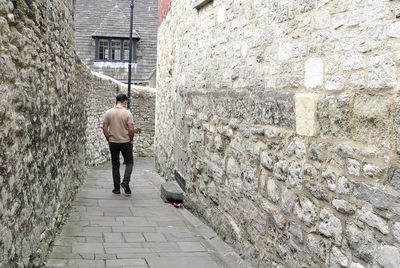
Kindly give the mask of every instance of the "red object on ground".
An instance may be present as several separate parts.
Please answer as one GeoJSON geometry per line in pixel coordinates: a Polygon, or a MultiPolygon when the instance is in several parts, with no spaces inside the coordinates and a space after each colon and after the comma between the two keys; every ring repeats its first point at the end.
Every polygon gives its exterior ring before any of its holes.
{"type": "Polygon", "coordinates": [[[182,204],[181,203],[177,203],[175,202],[173,203],[172,203],[175,208],[182,208],[182,204]]]}

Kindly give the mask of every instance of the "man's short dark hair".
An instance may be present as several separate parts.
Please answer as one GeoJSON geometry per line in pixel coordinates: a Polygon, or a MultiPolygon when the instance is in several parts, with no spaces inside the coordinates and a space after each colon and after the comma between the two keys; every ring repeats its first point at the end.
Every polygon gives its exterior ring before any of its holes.
{"type": "Polygon", "coordinates": [[[123,102],[128,100],[128,98],[126,94],[118,94],[116,97],[116,102],[123,102]]]}

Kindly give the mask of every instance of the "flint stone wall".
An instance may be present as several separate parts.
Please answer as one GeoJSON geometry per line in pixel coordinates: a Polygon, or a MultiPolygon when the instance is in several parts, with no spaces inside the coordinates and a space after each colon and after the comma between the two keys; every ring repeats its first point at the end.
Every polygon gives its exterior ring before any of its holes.
{"type": "Polygon", "coordinates": [[[73,26],[73,1],[16,1],[0,0],[0,193],[0,267],[17,267],[38,266],[47,254],[47,249],[66,213],[78,188],[85,176],[85,129],[86,125],[85,98],[81,97],[81,81],[77,80],[74,72],[85,70],[77,62],[74,49],[74,39],[73,26]]]}
{"type": "Polygon", "coordinates": [[[265,1],[225,0],[208,3],[197,11],[194,6],[198,1],[171,1],[171,10],[159,28],[157,99],[155,149],[157,170],[168,179],[174,179],[177,173],[186,180],[187,192],[185,205],[206,221],[245,258],[250,259],[257,267],[400,267],[400,162],[399,88],[400,66],[400,3],[396,1],[321,1],[311,0],[265,1]]]}
{"type": "MultiPolygon", "coordinates": [[[[89,96],[86,103],[87,107],[87,119],[88,117],[86,150],[87,156],[86,161],[87,165],[96,165],[110,160],[110,154],[107,141],[105,139],[101,130],[103,122],[105,111],[115,106],[115,98],[117,94],[122,93],[127,94],[127,85],[109,77],[95,72],[88,72],[82,81],[87,81],[88,85],[87,92],[89,96]]],[[[134,141],[134,154],[141,152],[149,156],[153,155],[153,149],[155,126],[155,112],[156,90],[152,88],[131,85],[131,109],[134,119],[135,134],[134,141]]]]}
{"type": "MultiPolygon", "coordinates": [[[[104,139],[101,135],[101,131],[94,117],[114,105],[115,94],[120,85],[91,74],[87,67],[77,58],[74,47],[73,16],[73,1],[50,0],[38,1],[16,1],[0,0],[0,267],[38,267],[43,264],[54,236],[68,213],[70,205],[78,188],[86,176],[85,163],[94,164],[103,161],[102,145],[95,143],[104,139]]],[[[145,120],[151,121],[151,107],[147,110],[136,112],[138,124],[146,132],[150,126],[145,120]]],[[[142,104],[151,104],[156,98],[145,92],[142,104]]],[[[145,144],[147,137],[143,137],[138,144],[145,144]]],[[[142,94],[136,99],[143,99],[142,94]]],[[[135,96],[141,92],[134,91],[135,96]]]]}

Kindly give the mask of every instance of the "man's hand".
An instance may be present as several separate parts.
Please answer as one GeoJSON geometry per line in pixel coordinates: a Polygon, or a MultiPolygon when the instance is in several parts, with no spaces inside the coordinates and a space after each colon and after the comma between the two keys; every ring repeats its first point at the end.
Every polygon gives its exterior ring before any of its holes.
{"type": "Polygon", "coordinates": [[[103,134],[105,137],[108,143],[109,141],[109,128],[108,130],[109,124],[107,122],[103,122],[103,128],[102,126],[103,134]]]}
{"type": "Polygon", "coordinates": [[[133,143],[134,133],[134,127],[132,123],[128,123],[128,131],[129,137],[131,142],[133,143]]]}

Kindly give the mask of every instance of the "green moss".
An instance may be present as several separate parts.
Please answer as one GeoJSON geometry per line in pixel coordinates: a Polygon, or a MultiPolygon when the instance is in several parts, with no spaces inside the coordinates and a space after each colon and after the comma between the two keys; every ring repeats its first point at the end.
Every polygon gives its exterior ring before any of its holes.
{"type": "Polygon", "coordinates": [[[148,157],[149,155],[149,153],[145,150],[141,150],[143,151],[139,151],[137,154],[138,157],[148,157]]]}

